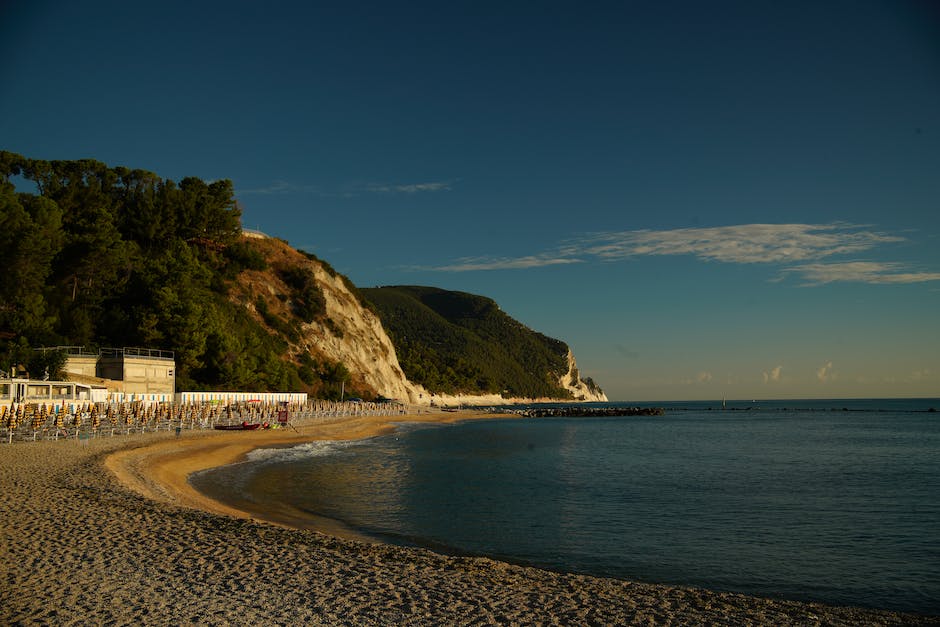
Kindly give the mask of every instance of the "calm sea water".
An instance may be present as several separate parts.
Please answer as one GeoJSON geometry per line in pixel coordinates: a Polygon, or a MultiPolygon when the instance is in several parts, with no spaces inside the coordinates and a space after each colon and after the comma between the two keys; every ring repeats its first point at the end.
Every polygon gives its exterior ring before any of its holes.
{"type": "Polygon", "coordinates": [[[644,417],[501,420],[438,426],[405,425],[394,435],[348,443],[314,443],[295,448],[255,452],[251,462],[204,473],[192,479],[197,487],[223,500],[251,500],[261,508],[287,504],[301,511],[326,517],[385,540],[458,553],[482,555],[554,569],[652,582],[688,585],[767,596],[940,614],[940,414],[924,411],[940,400],[731,402],[723,412],[719,404],[669,403],[666,416],[644,417]]]}

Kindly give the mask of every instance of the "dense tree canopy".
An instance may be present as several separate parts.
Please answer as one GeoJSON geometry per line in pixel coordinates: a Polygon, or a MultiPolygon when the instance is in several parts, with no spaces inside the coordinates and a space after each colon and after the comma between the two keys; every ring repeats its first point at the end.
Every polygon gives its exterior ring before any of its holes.
{"type": "MultiPolygon", "coordinates": [[[[305,389],[324,397],[339,396],[342,391],[368,397],[344,364],[312,357],[302,338],[302,325],[316,321],[328,332],[341,338],[343,330],[326,315],[326,301],[311,271],[283,256],[268,264],[268,252],[241,237],[240,213],[230,180],[207,183],[191,176],[176,183],[146,171],[109,166],[93,160],[43,162],[0,150],[0,367],[25,366],[35,376],[56,372],[62,363],[55,353],[32,350],[40,346],[139,346],[175,351],[178,390],[220,389],[263,390],[305,389]],[[279,283],[280,293],[230,288],[246,270],[261,271],[260,283],[279,283]]],[[[506,393],[513,396],[565,398],[568,394],[558,383],[567,368],[565,344],[529,330],[500,311],[492,299],[429,288],[405,287],[358,290],[322,260],[301,251],[303,256],[320,264],[332,276],[338,276],[382,318],[407,376],[433,392],[506,393]]]]}
{"type": "Polygon", "coordinates": [[[399,286],[359,290],[378,312],[395,345],[400,363],[408,378],[434,392],[452,393],[503,393],[508,396],[534,398],[540,397],[567,398],[571,394],[559,386],[559,380],[567,371],[567,347],[564,343],[530,330],[504,313],[491,299],[470,294],[425,287],[399,286]]]}
{"type": "MultiPolygon", "coordinates": [[[[40,345],[143,346],[176,351],[178,388],[182,389],[225,388],[251,390],[300,388],[299,366],[283,360],[286,345],[225,298],[226,282],[244,268],[262,268],[264,262],[241,241],[240,211],[233,197],[232,183],[226,180],[209,183],[189,176],[177,184],[146,171],[111,166],[92,160],[66,161],[33,160],[10,152],[0,152],[0,314],[0,365],[8,371],[10,365],[39,364],[32,348],[40,345]],[[17,192],[17,185],[31,190],[17,192]]],[[[307,286],[308,300],[315,297],[307,286]]]]}

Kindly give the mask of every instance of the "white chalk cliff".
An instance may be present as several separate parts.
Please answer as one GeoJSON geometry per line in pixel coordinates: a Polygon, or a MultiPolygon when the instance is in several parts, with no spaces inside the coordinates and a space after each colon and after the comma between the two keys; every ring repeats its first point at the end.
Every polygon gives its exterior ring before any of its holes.
{"type": "MultiPolygon", "coordinates": [[[[300,340],[290,347],[294,356],[303,351],[344,364],[351,375],[381,395],[415,405],[491,405],[518,402],[545,401],[558,399],[510,399],[497,395],[437,395],[408,380],[399,363],[394,346],[377,315],[363,306],[342,277],[327,270],[322,263],[308,258],[278,240],[260,238],[253,233],[254,240],[270,261],[301,265],[312,273],[325,300],[326,318],[302,325],[300,340]]],[[[287,310],[290,303],[281,302],[289,290],[274,273],[253,271],[245,273],[243,294],[235,297],[252,310],[252,296],[260,291],[267,295],[268,308],[287,310]]],[[[606,395],[594,384],[581,380],[574,356],[568,351],[568,371],[560,379],[560,385],[571,392],[575,401],[607,401],[606,395]]]]}
{"type": "Polygon", "coordinates": [[[582,380],[573,354],[569,348],[567,357],[568,365],[568,372],[560,378],[560,382],[561,386],[571,392],[575,400],[589,402],[609,402],[606,394],[598,387],[591,382],[582,380]]]}
{"type": "Polygon", "coordinates": [[[316,322],[305,326],[305,336],[308,342],[329,358],[342,363],[352,372],[359,374],[367,385],[383,396],[414,404],[429,404],[430,395],[426,390],[409,382],[400,365],[392,342],[386,333],[377,315],[362,306],[358,299],[341,279],[326,272],[321,265],[314,262],[308,262],[326,301],[327,315],[341,331],[343,337],[338,337],[333,331],[316,322]]]}

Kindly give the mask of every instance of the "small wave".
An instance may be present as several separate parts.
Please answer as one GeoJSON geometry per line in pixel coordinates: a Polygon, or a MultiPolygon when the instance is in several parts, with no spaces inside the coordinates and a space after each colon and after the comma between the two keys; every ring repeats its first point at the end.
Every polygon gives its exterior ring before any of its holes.
{"type": "Polygon", "coordinates": [[[354,441],[340,440],[338,441],[314,441],[286,448],[264,448],[253,450],[247,454],[246,461],[253,462],[264,462],[277,463],[295,461],[317,457],[332,455],[354,446],[360,445],[363,441],[354,441]]]}
{"type": "MultiPolygon", "coordinates": [[[[253,450],[246,455],[245,463],[280,463],[333,455],[352,447],[364,445],[388,435],[378,436],[356,440],[331,440],[315,441],[289,447],[262,448],[253,450]]],[[[403,421],[395,423],[395,432],[393,436],[426,429],[443,426],[432,423],[403,421]]]]}

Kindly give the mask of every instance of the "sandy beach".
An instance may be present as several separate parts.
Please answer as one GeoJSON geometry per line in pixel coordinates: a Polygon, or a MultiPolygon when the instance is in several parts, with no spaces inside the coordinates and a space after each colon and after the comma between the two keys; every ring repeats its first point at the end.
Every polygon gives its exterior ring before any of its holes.
{"type": "MultiPolygon", "coordinates": [[[[340,625],[535,624],[609,625],[614,624],[798,624],[857,625],[940,624],[940,618],[855,608],[844,608],[552,572],[479,558],[452,557],[425,550],[377,544],[307,529],[289,528],[289,515],[246,513],[210,500],[191,488],[186,478],[194,471],[236,461],[255,447],[293,444],[316,439],[353,439],[392,430],[388,417],[360,417],[278,431],[133,435],[82,441],[23,442],[0,446],[0,505],[2,516],[0,624],[185,624],[340,625]]],[[[399,415],[394,420],[470,420],[472,414],[399,415]]]]}

